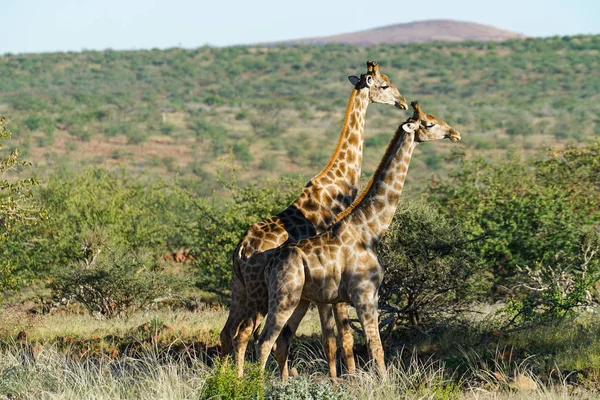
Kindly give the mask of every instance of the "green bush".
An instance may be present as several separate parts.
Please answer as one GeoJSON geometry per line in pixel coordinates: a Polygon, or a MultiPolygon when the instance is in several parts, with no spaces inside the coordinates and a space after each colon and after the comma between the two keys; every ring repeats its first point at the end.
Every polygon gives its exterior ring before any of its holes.
{"type": "Polygon", "coordinates": [[[570,254],[558,249],[555,254],[537,262],[531,267],[527,266],[523,267],[522,281],[519,285],[519,289],[525,294],[519,298],[511,300],[506,310],[511,324],[524,325],[535,323],[556,323],[557,320],[572,316],[578,311],[585,307],[599,307],[600,301],[597,284],[600,280],[600,226],[584,229],[580,233],[580,243],[579,252],[575,254],[570,254]]]}
{"type": "Polygon", "coordinates": [[[43,127],[47,126],[51,124],[51,122],[48,117],[36,115],[29,115],[24,121],[25,126],[31,131],[35,131],[39,130],[43,127]]]}
{"type": "Polygon", "coordinates": [[[255,184],[240,188],[233,176],[229,181],[219,180],[229,192],[230,202],[217,197],[197,197],[187,189],[179,188],[178,195],[181,207],[177,214],[185,216],[176,222],[173,231],[178,235],[174,240],[190,250],[198,259],[193,263],[198,273],[198,286],[205,290],[223,293],[228,288],[231,277],[231,256],[239,241],[251,225],[279,212],[289,205],[298,195],[301,185],[299,180],[283,179],[276,183],[267,185],[261,187],[255,184]]]}
{"type": "Polygon", "coordinates": [[[170,135],[176,128],[176,127],[174,124],[170,123],[165,123],[161,125],[159,129],[162,134],[166,135],[170,135]]]}
{"type": "Polygon", "coordinates": [[[486,161],[480,158],[470,160],[462,159],[460,167],[455,170],[447,180],[435,182],[428,199],[449,214],[472,237],[487,236],[481,247],[481,256],[488,265],[495,278],[496,285],[510,286],[521,278],[518,266],[529,266],[563,251],[570,255],[578,254],[581,228],[600,224],[600,210],[596,207],[600,202],[600,186],[596,183],[600,172],[600,142],[583,148],[571,148],[561,152],[549,151],[546,158],[525,162],[513,156],[505,160],[486,161]]]}
{"type": "Polygon", "coordinates": [[[0,250],[0,263],[11,261],[23,277],[37,279],[49,276],[55,271],[66,267],[81,260],[80,245],[86,232],[101,229],[106,231],[112,245],[127,248],[134,252],[148,247],[156,251],[165,251],[170,230],[171,207],[169,190],[163,186],[155,186],[129,176],[123,172],[111,172],[100,169],[88,168],[78,172],[52,174],[45,185],[39,187],[35,193],[35,199],[47,209],[48,220],[43,224],[23,228],[8,238],[0,250]]]}
{"type": "Polygon", "coordinates": [[[170,295],[169,279],[165,276],[152,270],[153,257],[142,250],[135,252],[126,248],[112,245],[107,231],[100,229],[84,232],[81,247],[81,260],[59,270],[51,285],[54,295],[59,298],[64,298],[79,302],[92,314],[110,318],[115,316],[126,315],[145,307],[157,298],[170,295]]]}
{"type": "Polygon", "coordinates": [[[246,144],[242,143],[234,143],[232,147],[233,154],[234,154],[237,160],[247,163],[253,160],[252,152],[251,154],[249,147],[246,144]]]}
{"type": "Polygon", "coordinates": [[[402,206],[398,211],[378,250],[380,260],[385,269],[384,280],[380,289],[380,302],[383,315],[391,314],[400,325],[410,324],[419,325],[433,318],[441,316],[453,318],[457,310],[486,294],[490,284],[480,259],[477,254],[477,241],[469,240],[463,230],[437,210],[422,200],[416,200],[402,206]]]}

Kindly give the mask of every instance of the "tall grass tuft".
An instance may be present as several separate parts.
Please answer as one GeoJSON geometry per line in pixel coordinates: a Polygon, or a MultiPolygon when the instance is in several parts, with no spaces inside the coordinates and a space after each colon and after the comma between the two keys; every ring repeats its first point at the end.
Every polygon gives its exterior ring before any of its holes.
{"type": "Polygon", "coordinates": [[[172,399],[198,399],[202,395],[209,369],[199,357],[191,353],[185,358],[167,359],[150,350],[141,357],[135,358],[126,356],[115,359],[106,358],[75,357],[72,353],[59,351],[55,348],[44,348],[37,352],[26,347],[15,344],[0,351],[0,398],[38,399],[42,398],[55,399],[127,399],[135,398],[172,399]]]}

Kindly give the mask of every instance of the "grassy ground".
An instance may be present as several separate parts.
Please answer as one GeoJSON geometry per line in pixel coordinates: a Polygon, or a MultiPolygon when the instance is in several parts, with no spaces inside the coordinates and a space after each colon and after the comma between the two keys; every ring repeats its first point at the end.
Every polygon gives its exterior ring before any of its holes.
{"type": "MultiPolygon", "coordinates": [[[[10,305],[0,310],[0,399],[17,398],[21,399],[46,398],[66,399],[85,398],[103,399],[140,398],[173,399],[202,398],[251,398],[256,397],[281,398],[458,399],[534,399],[598,398],[600,386],[600,323],[589,316],[556,325],[508,333],[489,330],[482,321],[472,325],[438,327],[426,333],[406,330],[386,342],[387,374],[381,379],[370,368],[370,364],[359,360],[359,373],[333,382],[329,380],[319,341],[319,327],[317,312],[312,309],[301,326],[294,348],[293,366],[300,372],[301,378],[284,384],[275,377],[276,364],[270,361],[268,379],[263,380],[253,364],[248,365],[248,377],[238,380],[231,364],[215,362],[218,349],[218,333],[227,316],[227,309],[214,307],[191,311],[161,311],[139,312],[125,319],[99,320],[88,315],[61,311],[44,314],[32,314],[10,305]]],[[[356,336],[356,353],[358,358],[367,358],[361,338],[356,336]]]]}

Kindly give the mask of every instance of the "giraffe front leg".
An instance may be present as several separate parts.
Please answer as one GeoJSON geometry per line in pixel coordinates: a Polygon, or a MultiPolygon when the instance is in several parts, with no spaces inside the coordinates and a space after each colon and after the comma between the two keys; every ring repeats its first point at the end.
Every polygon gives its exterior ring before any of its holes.
{"type": "Polygon", "coordinates": [[[318,308],[322,332],[322,341],[329,368],[329,374],[331,378],[337,378],[336,361],[336,351],[337,349],[335,336],[333,312],[333,308],[332,304],[320,303],[317,306],[318,308]]]}
{"type": "Polygon", "coordinates": [[[259,356],[259,360],[261,371],[264,372],[268,357],[274,344],[299,302],[299,298],[295,301],[286,302],[290,305],[286,307],[277,307],[273,313],[270,309],[265,325],[256,345],[257,352],[259,356]]]}
{"type": "Polygon", "coordinates": [[[366,301],[359,303],[355,302],[355,305],[359,319],[365,335],[371,359],[375,360],[380,376],[383,376],[386,370],[383,347],[382,346],[378,326],[378,310],[376,301],[366,301]]]}
{"type": "Polygon", "coordinates": [[[343,356],[348,374],[354,374],[356,370],[353,350],[354,342],[350,325],[350,321],[348,311],[348,303],[339,303],[334,305],[334,313],[337,327],[338,335],[342,348],[343,356]]]}

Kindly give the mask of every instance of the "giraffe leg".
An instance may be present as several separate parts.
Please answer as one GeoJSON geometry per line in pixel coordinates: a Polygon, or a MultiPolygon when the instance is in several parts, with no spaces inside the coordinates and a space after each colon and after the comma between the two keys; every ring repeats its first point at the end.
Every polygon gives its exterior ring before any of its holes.
{"type": "Polygon", "coordinates": [[[331,304],[319,303],[318,308],[322,332],[322,341],[329,368],[329,374],[331,378],[337,378],[336,361],[336,351],[337,349],[335,335],[333,313],[333,307],[331,304]]]}
{"type": "Polygon", "coordinates": [[[232,285],[232,302],[227,320],[224,327],[220,333],[221,349],[221,357],[227,357],[233,349],[235,354],[234,361],[238,368],[238,373],[241,377],[243,373],[243,363],[245,351],[245,345],[240,346],[240,340],[244,343],[246,332],[253,324],[252,317],[252,309],[247,309],[246,299],[247,295],[244,285],[234,278],[232,285]]]}
{"type": "Polygon", "coordinates": [[[237,369],[238,377],[243,377],[245,354],[248,342],[255,328],[254,320],[251,318],[244,318],[238,326],[237,332],[232,341],[233,350],[235,355],[235,362],[237,369]]]}
{"type": "Polygon", "coordinates": [[[367,301],[359,303],[354,303],[364,332],[369,350],[370,357],[376,362],[378,371],[382,377],[386,370],[384,358],[384,353],[380,337],[378,326],[378,317],[377,300],[373,301],[367,301]]]}
{"type": "Polygon", "coordinates": [[[282,330],[293,313],[300,301],[300,295],[294,296],[278,296],[274,293],[274,297],[269,299],[269,311],[264,328],[260,335],[259,339],[256,345],[257,352],[259,356],[261,370],[264,371],[269,354],[282,330]]]}
{"type": "Polygon", "coordinates": [[[227,320],[223,328],[220,333],[221,351],[221,357],[224,357],[230,354],[233,346],[233,340],[240,325],[243,320],[244,308],[246,301],[246,294],[244,286],[234,279],[232,286],[232,302],[227,320]]]}
{"type": "Polygon", "coordinates": [[[275,354],[279,368],[282,380],[284,381],[288,380],[289,376],[288,361],[291,344],[293,338],[301,321],[305,315],[311,302],[309,301],[301,299],[298,305],[287,322],[286,326],[282,330],[276,341],[275,350],[275,354]]]}
{"type": "Polygon", "coordinates": [[[231,311],[223,328],[220,333],[220,342],[221,346],[220,355],[223,359],[229,355],[232,349],[232,342],[231,327],[233,323],[233,319],[231,311]]]}
{"type": "Polygon", "coordinates": [[[339,340],[340,340],[343,352],[343,356],[348,374],[354,374],[356,370],[353,349],[354,342],[350,325],[350,321],[348,313],[348,303],[338,303],[334,305],[334,312],[339,340]]]}

